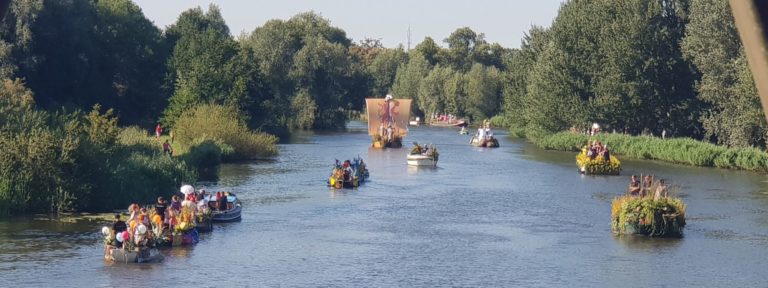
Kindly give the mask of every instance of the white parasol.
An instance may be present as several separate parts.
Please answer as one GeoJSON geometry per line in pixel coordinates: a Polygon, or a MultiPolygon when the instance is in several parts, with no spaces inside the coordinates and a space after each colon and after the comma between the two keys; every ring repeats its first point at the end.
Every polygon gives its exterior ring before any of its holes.
{"type": "Polygon", "coordinates": [[[190,185],[183,185],[182,187],[181,185],[180,192],[183,193],[184,195],[188,195],[194,193],[194,187],[190,185]]]}

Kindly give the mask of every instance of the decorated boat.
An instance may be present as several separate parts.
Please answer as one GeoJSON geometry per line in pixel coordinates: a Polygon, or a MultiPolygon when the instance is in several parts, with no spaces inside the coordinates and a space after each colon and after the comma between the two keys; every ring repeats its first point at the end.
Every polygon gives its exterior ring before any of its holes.
{"type": "Polygon", "coordinates": [[[337,189],[348,188],[355,188],[366,181],[369,176],[369,172],[365,163],[359,156],[351,161],[347,160],[341,163],[337,160],[330,176],[329,175],[328,185],[333,188],[337,189]]]}
{"type": "Polygon", "coordinates": [[[211,232],[213,229],[213,211],[206,205],[200,206],[199,204],[198,208],[198,212],[196,216],[197,217],[196,222],[196,228],[198,232],[211,232]]]}
{"type": "Polygon", "coordinates": [[[590,158],[587,154],[586,149],[582,149],[581,153],[577,155],[576,162],[580,173],[588,175],[619,175],[621,171],[621,163],[617,157],[612,155],[608,156],[608,161],[601,155],[590,158]]]}
{"type": "Polygon", "coordinates": [[[402,147],[402,140],[407,134],[410,115],[411,99],[393,99],[392,95],[388,95],[384,98],[366,98],[368,125],[368,130],[369,134],[372,138],[372,146],[375,148],[398,148],[402,147]]]}
{"type": "Polygon", "coordinates": [[[612,201],[611,228],[612,232],[616,234],[633,234],[644,235],[652,237],[681,237],[686,224],[685,219],[685,214],[686,206],[680,198],[668,197],[660,197],[660,198],[649,196],[642,197],[629,195],[618,197],[612,201]]]}
{"type": "Polygon", "coordinates": [[[105,248],[105,260],[111,261],[117,263],[152,263],[161,262],[165,257],[156,249],[145,247],[129,249],[127,248],[120,248],[108,245],[105,248]]]}
{"type": "Polygon", "coordinates": [[[472,146],[479,147],[494,148],[499,147],[499,143],[497,139],[493,135],[493,133],[491,129],[491,125],[489,120],[485,120],[482,126],[478,128],[478,129],[474,136],[470,139],[470,143],[472,146]]]}
{"type": "Polygon", "coordinates": [[[478,135],[474,135],[470,141],[471,146],[479,147],[494,148],[499,147],[499,143],[497,139],[496,138],[492,136],[488,136],[482,137],[478,135]]]}
{"type": "Polygon", "coordinates": [[[116,232],[106,226],[101,229],[104,236],[104,260],[120,263],[140,263],[159,262],[163,260],[164,256],[157,251],[154,233],[143,224],[133,228],[135,234],[132,234],[128,231],[122,231],[116,232]]]}
{"type": "Polygon", "coordinates": [[[434,145],[427,146],[421,147],[418,143],[414,143],[414,147],[412,148],[410,152],[407,156],[407,164],[411,166],[429,166],[433,167],[436,166],[439,157],[439,153],[434,145]]]}

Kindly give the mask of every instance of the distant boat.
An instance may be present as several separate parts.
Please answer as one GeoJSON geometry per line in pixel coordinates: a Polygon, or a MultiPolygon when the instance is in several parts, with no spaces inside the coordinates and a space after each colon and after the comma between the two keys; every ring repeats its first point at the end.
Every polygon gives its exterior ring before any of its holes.
{"type": "Polygon", "coordinates": [[[497,139],[492,136],[488,136],[483,138],[481,138],[476,135],[475,137],[474,135],[470,141],[470,145],[477,147],[495,148],[499,147],[499,143],[497,139]]]}
{"type": "Polygon", "coordinates": [[[398,148],[402,147],[402,140],[407,135],[410,116],[411,104],[412,99],[395,99],[390,95],[384,98],[366,98],[368,125],[368,130],[369,134],[372,138],[372,146],[375,148],[398,148]]]}
{"type": "Polygon", "coordinates": [[[419,126],[420,124],[420,118],[418,117],[416,117],[415,120],[413,120],[409,121],[409,125],[414,126],[419,126]]]}
{"type": "Polygon", "coordinates": [[[366,165],[359,156],[351,161],[347,160],[342,164],[337,161],[327,182],[329,186],[336,189],[347,188],[355,188],[364,182],[369,176],[369,172],[366,165]]]}
{"type": "Polygon", "coordinates": [[[439,154],[437,150],[434,145],[430,145],[432,146],[424,152],[424,148],[418,147],[414,147],[411,151],[407,157],[407,164],[410,166],[429,166],[434,167],[437,163],[439,158],[439,154]]]}

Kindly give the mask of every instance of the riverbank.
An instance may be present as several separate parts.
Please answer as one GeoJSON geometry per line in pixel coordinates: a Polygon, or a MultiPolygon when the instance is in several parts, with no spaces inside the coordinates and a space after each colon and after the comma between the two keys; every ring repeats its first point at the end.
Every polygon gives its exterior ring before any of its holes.
{"type": "Polygon", "coordinates": [[[633,136],[621,134],[601,134],[591,137],[587,135],[562,132],[529,139],[540,148],[549,150],[572,151],[577,152],[591,140],[597,140],[608,146],[612,154],[630,158],[650,160],[658,160],[667,162],[697,166],[745,170],[761,172],[768,172],[768,153],[755,148],[730,148],[700,141],[689,138],[677,138],[665,139],[643,136],[633,136]]]}

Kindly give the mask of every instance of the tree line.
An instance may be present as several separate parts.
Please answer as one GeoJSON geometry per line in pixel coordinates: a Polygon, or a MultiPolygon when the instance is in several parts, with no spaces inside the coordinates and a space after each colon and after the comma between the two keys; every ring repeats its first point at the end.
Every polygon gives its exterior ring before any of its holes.
{"type": "MultiPolygon", "coordinates": [[[[67,180],[85,177],[78,163],[88,160],[108,174],[126,168],[98,158],[102,156],[144,164],[134,166],[147,173],[163,167],[179,167],[160,182],[193,178],[182,160],[148,160],[152,152],[142,149],[138,133],[116,132],[109,127],[137,125],[146,130],[158,122],[173,128],[184,115],[200,119],[182,119],[185,127],[199,127],[196,123],[207,123],[203,109],[219,111],[211,119],[220,119],[238,131],[248,128],[283,136],[292,129],[343,128],[351,111],[364,111],[364,98],[392,94],[397,98],[414,98],[414,114],[424,116],[440,113],[452,114],[478,122],[493,116],[517,135],[535,137],[573,128],[581,130],[597,121],[606,130],[634,133],[665,130],[675,136],[687,136],[733,147],[766,147],[766,124],[727,0],[629,0],[625,1],[573,0],[564,2],[550,27],[533,26],[525,35],[519,48],[505,48],[466,26],[458,28],[440,43],[428,36],[410,51],[401,46],[387,49],[377,39],[350,40],[345,31],[314,12],[301,13],[286,20],[272,19],[248,33],[233,37],[217,6],[190,9],[181,13],[175,23],[161,30],[146,18],[138,6],[129,0],[68,1],[64,0],[14,0],[0,27],[0,111],[0,140],[16,147],[3,153],[51,149],[50,160],[58,163],[56,172],[35,166],[38,158],[6,157],[5,167],[24,167],[26,174],[3,168],[0,193],[11,193],[13,185],[50,190],[47,200],[75,191],[98,191],[98,182],[67,180]],[[48,139],[56,143],[20,141],[27,138],[48,139]],[[90,133],[107,133],[104,140],[90,133]],[[31,181],[44,176],[50,182],[31,181]],[[88,154],[88,148],[102,152],[88,154]],[[114,151],[109,145],[124,147],[114,151]],[[236,119],[223,119],[234,113],[236,119]]],[[[250,140],[238,139],[192,162],[217,163],[218,155],[236,146],[255,155],[270,155],[273,138],[243,132],[250,140]],[[263,143],[265,149],[250,149],[253,142],[263,143]]],[[[85,198],[60,196],[62,206],[95,206],[85,198]]],[[[193,143],[205,144],[196,150],[213,151],[211,142],[189,137],[191,152],[193,143]]],[[[187,128],[190,135],[202,135],[187,128]]],[[[216,132],[217,125],[205,128],[216,132]]]]}

